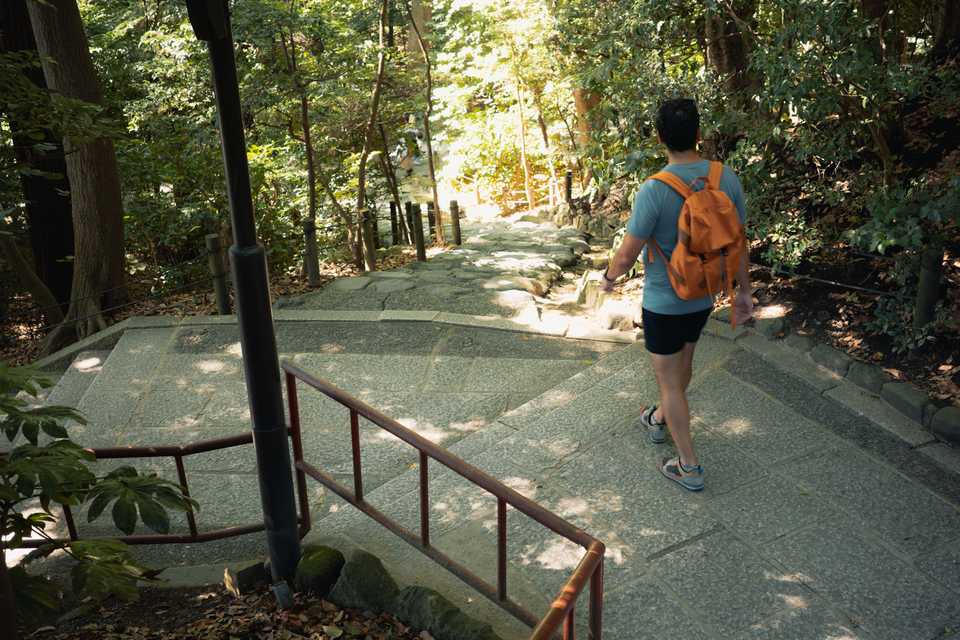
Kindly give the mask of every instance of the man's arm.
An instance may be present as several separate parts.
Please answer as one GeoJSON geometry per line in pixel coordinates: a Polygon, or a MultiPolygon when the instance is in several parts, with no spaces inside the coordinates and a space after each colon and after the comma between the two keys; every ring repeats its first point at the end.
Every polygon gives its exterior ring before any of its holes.
{"type": "Polygon", "coordinates": [[[738,289],[733,301],[733,310],[735,319],[737,324],[742,324],[751,318],[753,314],[752,290],[749,277],[749,244],[744,238],[744,248],[736,274],[736,280],[738,285],[738,289]]]}
{"type": "Polygon", "coordinates": [[[631,269],[636,262],[645,244],[646,239],[638,238],[629,232],[624,235],[624,239],[607,268],[604,276],[603,290],[607,292],[611,291],[617,278],[626,273],[631,269]]]}

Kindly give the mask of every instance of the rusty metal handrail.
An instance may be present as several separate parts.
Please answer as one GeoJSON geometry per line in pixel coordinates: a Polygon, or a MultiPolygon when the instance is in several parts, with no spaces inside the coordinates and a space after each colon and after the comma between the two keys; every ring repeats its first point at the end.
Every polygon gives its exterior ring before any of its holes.
{"type": "Polygon", "coordinates": [[[309,530],[311,524],[305,486],[307,474],[435,561],[499,606],[533,628],[530,640],[552,639],[562,624],[564,640],[575,640],[574,615],[576,600],[590,581],[589,629],[592,640],[601,640],[602,628],[603,568],[605,548],[603,543],[489,475],[407,428],[388,416],[327,382],[315,377],[286,360],[281,365],[285,373],[291,433],[293,440],[296,479],[304,527],[309,530]],[[428,489],[428,462],[430,457],[497,498],[497,532],[498,546],[497,583],[494,587],[430,544],[428,489]],[[530,613],[507,596],[506,511],[507,504],[561,536],[585,548],[586,553],[542,619],[530,613]],[[416,534],[394,521],[364,500],[359,437],[359,415],[420,451],[420,533],[416,534]],[[303,455],[297,386],[298,379],[349,409],[354,479],[353,490],[335,480],[332,476],[306,462],[303,455]]]}
{"type": "MultiPolygon", "coordinates": [[[[183,461],[186,456],[250,444],[253,442],[253,434],[248,432],[232,436],[202,441],[186,445],[131,446],[85,449],[95,455],[97,460],[137,458],[174,457],[181,490],[186,497],[190,496],[186,471],[183,461]]],[[[108,538],[132,545],[161,544],[202,543],[262,531],[266,528],[263,523],[221,528],[211,531],[199,532],[194,511],[186,511],[189,534],[143,534],[108,538]]],[[[69,538],[32,538],[21,540],[20,548],[35,548],[48,544],[61,544],[81,539],[76,526],[70,505],[63,504],[62,508],[69,538]]],[[[302,512],[300,534],[304,535],[310,526],[304,526],[302,512]]],[[[301,504],[306,504],[305,496],[301,496],[301,504]]],[[[292,430],[288,428],[288,434],[292,434],[292,430]]]]}

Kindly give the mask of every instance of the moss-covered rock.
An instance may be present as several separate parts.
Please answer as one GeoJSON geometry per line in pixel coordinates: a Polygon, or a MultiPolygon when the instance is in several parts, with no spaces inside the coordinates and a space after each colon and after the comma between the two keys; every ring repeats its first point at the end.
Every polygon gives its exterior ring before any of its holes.
{"type": "Polygon", "coordinates": [[[381,561],[370,553],[360,550],[352,553],[349,560],[344,564],[338,580],[327,598],[340,607],[360,609],[376,613],[391,612],[399,591],[396,583],[386,570],[381,561]]]}
{"type": "Polygon", "coordinates": [[[500,640],[490,625],[476,620],[465,614],[448,600],[434,590],[417,586],[403,588],[397,599],[395,614],[403,622],[413,628],[426,630],[439,640],[500,640]]]}
{"type": "Polygon", "coordinates": [[[300,561],[296,570],[295,584],[298,591],[310,592],[322,597],[326,597],[337,581],[345,564],[345,559],[342,553],[335,549],[319,545],[307,545],[303,549],[300,561]]]}

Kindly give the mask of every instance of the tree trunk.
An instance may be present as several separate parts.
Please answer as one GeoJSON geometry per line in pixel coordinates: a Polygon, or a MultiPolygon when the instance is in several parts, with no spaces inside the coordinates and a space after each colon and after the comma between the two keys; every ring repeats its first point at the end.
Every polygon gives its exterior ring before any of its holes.
{"type": "Polygon", "coordinates": [[[16,608],[12,584],[6,564],[5,555],[5,548],[0,543],[0,631],[1,637],[5,640],[18,640],[19,636],[17,627],[18,625],[16,613],[16,608]]]}
{"type": "Polygon", "coordinates": [[[950,58],[960,54],[960,4],[955,0],[941,0],[937,10],[938,14],[933,23],[937,25],[934,43],[930,54],[931,60],[935,65],[941,64],[950,58]]]}
{"type": "MultiPolygon", "coordinates": [[[[382,0],[378,26],[379,40],[379,46],[377,70],[371,102],[369,118],[365,129],[364,140],[359,162],[358,173],[357,203],[356,207],[358,219],[365,236],[369,235],[369,228],[364,222],[368,217],[366,202],[366,164],[373,145],[374,132],[379,112],[379,105],[382,92],[386,63],[386,30],[389,8],[389,0],[382,0]]],[[[371,250],[375,243],[368,237],[365,242],[367,249],[365,253],[364,266],[367,271],[376,271],[376,252],[371,250]]]]}
{"type": "Polygon", "coordinates": [[[577,141],[577,146],[582,148],[588,146],[590,141],[590,133],[592,128],[590,118],[590,111],[600,103],[600,95],[594,92],[581,88],[574,88],[573,92],[576,116],[577,141]]]}
{"type": "MultiPolygon", "coordinates": [[[[54,349],[75,336],[81,338],[106,327],[101,304],[114,305],[126,301],[122,207],[120,183],[113,141],[106,138],[99,138],[88,142],[64,139],[67,173],[71,186],[72,216],[76,249],[71,303],[64,323],[48,337],[47,349],[54,349]]],[[[48,0],[44,3],[29,2],[28,9],[47,84],[51,90],[67,97],[79,99],[95,104],[102,104],[102,95],[93,65],[76,0],[48,0]]]]}
{"type": "Polygon", "coordinates": [[[742,0],[708,10],[705,16],[705,29],[708,62],[723,79],[725,91],[735,103],[742,108],[750,105],[752,92],[757,88],[757,79],[749,68],[749,55],[750,49],[747,32],[753,22],[757,7],[757,0],[742,0]]]}
{"type": "Polygon", "coordinates": [[[328,178],[322,172],[318,172],[317,176],[336,213],[344,225],[347,235],[347,241],[352,251],[355,265],[360,269],[364,269],[363,252],[361,244],[362,238],[359,227],[351,218],[347,211],[341,204],[333,191],[328,178]]]}
{"type": "Polygon", "coordinates": [[[559,202],[559,184],[555,168],[555,156],[553,147],[550,141],[542,104],[541,94],[538,90],[533,93],[537,114],[538,123],[543,141],[545,154],[548,160],[551,181],[550,190],[550,205],[553,206],[559,202]]]}
{"type": "Polygon", "coordinates": [[[939,242],[934,242],[922,252],[917,290],[917,297],[915,302],[914,329],[921,329],[934,320],[937,303],[939,298],[943,259],[943,247],[939,242]]]}
{"type": "Polygon", "coordinates": [[[8,264],[20,280],[21,284],[30,294],[33,299],[43,311],[48,323],[60,324],[63,320],[63,313],[54,295],[39,277],[26,259],[22,256],[12,236],[0,231],[0,249],[5,257],[8,264]]]}
{"type": "MultiPolygon", "coordinates": [[[[292,75],[299,99],[300,105],[301,126],[303,131],[303,140],[306,163],[308,187],[308,210],[307,219],[310,227],[315,229],[317,208],[316,179],[314,152],[312,144],[308,97],[305,84],[299,74],[297,50],[293,32],[291,30],[289,47],[283,44],[285,55],[287,59],[288,72],[292,75]]],[[[318,268],[314,234],[314,240],[306,239],[307,244],[314,243],[304,251],[304,271],[307,275],[310,286],[319,286],[319,268],[318,268]]],[[[284,34],[280,32],[281,43],[284,43],[284,34]]],[[[291,2],[291,13],[295,7],[291,2]]]]}
{"type": "Polygon", "coordinates": [[[433,85],[432,76],[432,64],[430,60],[429,53],[420,25],[425,25],[430,15],[430,6],[415,1],[416,10],[408,9],[411,27],[420,51],[423,56],[426,80],[426,97],[427,107],[424,118],[425,139],[427,144],[428,168],[434,205],[437,244],[445,244],[441,207],[438,196],[435,166],[432,144],[432,137],[430,121],[433,109],[432,92],[433,85]]]}
{"type": "Polygon", "coordinates": [[[525,195],[527,200],[528,209],[532,210],[535,205],[535,199],[530,179],[531,170],[526,148],[526,127],[523,103],[523,93],[519,78],[515,79],[516,86],[517,104],[520,132],[520,143],[521,161],[524,178],[525,195]]]}
{"type": "MultiPolygon", "coordinates": [[[[34,148],[37,141],[26,138],[18,133],[23,128],[12,112],[9,119],[17,162],[31,169],[32,175],[21,171],[20,178],[29,226],[36,273],[50,290],[62,308],[60,315],[68,309],[73,271],[72,261],[68,259],[74,251],[71,205],[68,194],[70,190],[61,140],[49,131],[44,131],[42,143],[56,147],[50,151],[39,151],[34,148]]],[[[0,10],[0,52],[18,52],[37,53],[25,0],[7,0],[5,8],[0,10]]],[[[38,87],[43,91],[47,89],[41,68],[32,68],[23,72],[38,87]]]]}
{"type": "Polygon", "coordinates": [[[409,229],[406,223],[405,216],[402,215],[403,209],[396,173],[391,160],[389,152],[389,146],[385,129],[381,123],[379,129],[383,146],[383,154],[381,157],[381,167],[391,192],[395,204],[397,209],[398,221],[402,236],[409,238],[409,229]]]}

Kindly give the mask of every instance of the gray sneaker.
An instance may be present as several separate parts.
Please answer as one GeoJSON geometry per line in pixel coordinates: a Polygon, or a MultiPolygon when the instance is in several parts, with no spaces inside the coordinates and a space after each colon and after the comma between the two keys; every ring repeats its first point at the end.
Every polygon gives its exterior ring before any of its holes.
{"type": "Polygon", "coordinates": [[[663,444],[666,440],[666,422],[657,422],[654,417],[657,407],[656,403],[643,410],[641,414],[640,423],[646,430],[648,441],[653,444],[663,444]]]}
{"type": "Polygon", "coordinates": [[[704,490],[704,471],[702,466],[698,465],[694,467],[686,467],[681,462],[679,457],[668,458],[670,457],[659,460],[658,468],[662,475],[682,486],[687,490],[696,492],[704,490]]]}

